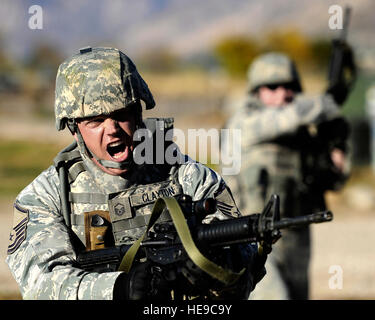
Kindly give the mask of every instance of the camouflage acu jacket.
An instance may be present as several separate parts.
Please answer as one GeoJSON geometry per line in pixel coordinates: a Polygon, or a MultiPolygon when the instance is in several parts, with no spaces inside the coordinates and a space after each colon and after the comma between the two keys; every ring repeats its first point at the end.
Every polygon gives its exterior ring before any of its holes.
{"type": "Polygon", "coordinates": [[[111,187],[111,181],[102,180],[100,170],[93,173],[79,158],[74,164],[69,172],[70,191],[69,195],[72,211],[70,216],[71,228],[67,226],[62,214],[62,204],[59,175],[54,165],[50,167],[42,173],[18,195],[14,204],[14,222],[11,234],[6,261],[19,286],[24,299],[112,299],[114,283],[121,272],[106,272],[102,273],[88,272],[75,267],[76,253],[87,241],[84,224],[84,212],[96,210],[109,211],[116,244],[132,242],[143,233],[153,202],[160,196],[174,196],[180,193],[188,194],[195,200],[214,196],[218,201],[218,211],[209,219],[223,219],[239,214],[236,206],[224,181],[217,173],[201,164],[189,160],[175,167],[167,173],[162,173],[157,166],[145,168],[140,167],[134,170],[134,179],[128,181],[118,189],[111,187]],[[225,207],[220,207],[220,203],[226,203],[225,207]]]}

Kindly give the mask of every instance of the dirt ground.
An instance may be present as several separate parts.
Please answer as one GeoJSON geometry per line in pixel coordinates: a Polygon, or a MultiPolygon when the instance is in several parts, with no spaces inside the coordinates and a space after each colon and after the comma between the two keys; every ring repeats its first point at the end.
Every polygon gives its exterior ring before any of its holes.
{"type": "Polygon", "coordinates": [[[331,205],[331,209],[334,214],[334,220],[328,223],[312,225],[312,256],[310,274],[311,278],[310,285],[310,289],[311,299],[375,299],[375,252],[374,248],[375,234],[375,216],[374,211],[370,210],[355,212],[339,205],[331,205]]]}

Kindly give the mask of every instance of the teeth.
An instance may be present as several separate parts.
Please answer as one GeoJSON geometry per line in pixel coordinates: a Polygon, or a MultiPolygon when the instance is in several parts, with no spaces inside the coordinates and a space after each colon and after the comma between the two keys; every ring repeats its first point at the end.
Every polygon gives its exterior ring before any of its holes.
{"type": "Polygon", "coordinates": [[[108,146],[111,147],[115,147],[120,145],[123,143],[120,141],[116,142],[114,142],[109,144],[108,146]]]}
{"type": "Polygon", "coordinates": [[[125,152],[121,152],[121,153],[116,154],[112,156],[112,157],[116,159],[121,157],[121,155],[122,157],[125,152]]]}

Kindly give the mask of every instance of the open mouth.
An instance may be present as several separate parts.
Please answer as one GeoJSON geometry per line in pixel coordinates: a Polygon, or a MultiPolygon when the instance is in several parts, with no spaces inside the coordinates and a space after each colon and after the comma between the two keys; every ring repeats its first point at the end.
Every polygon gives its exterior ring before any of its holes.
{"type": "Polygon", "coordinates": [[[107,145],[107,151],[111,158],[116,161],[125,161],[128,155],[128,149],[127,145],[124,142],[120,141],[116,141],[118,142],[113,142],[107,145]]]}

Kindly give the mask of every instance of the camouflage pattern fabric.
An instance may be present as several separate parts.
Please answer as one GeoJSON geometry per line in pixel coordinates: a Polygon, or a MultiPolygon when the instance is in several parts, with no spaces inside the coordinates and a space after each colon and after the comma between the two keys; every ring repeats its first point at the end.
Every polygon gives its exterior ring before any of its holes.
{"type": "Polygon", "coordinates": [[[277,262],[275,259],[274,254],[270,254],[267,259],[265,266],[267,271],[266,276],[259,282],[254,290],[250,293],[249,300],[289,300],[289,296],[287,287],[277,266],[277,262]]]}
{"type": "Polygon", "coordinates": [[[60,65],[56,78],[55,101],[56,126],[58,130],[64,129],[67,119],[73,119],[94,116],[104,114],[108,114],[123,108],[139,100],[145,101],[146,109],[152,109],[155,105],[153,97],[147,85],[138,72],[135,65],[125,54],[118,50],[113,48],[85,48],[60,65]]]}
{"type": "Polygon", "coordinates": [[[292,230],[283,230],[281,239],[274,245],[271,253],[265,265],[267,273],[263,279],[256,287],[249,297],[250,300],[291,300],[289,299],[306,300],[309,296],[309,264],[311,255],[310,240],[310,227],[305,227],[292,230]]]}
{"type": "MultiPolygon", "coordinates": [[[[276,142],[280,136],[291,136],[296,133],[301,126],[313,123],[318,123],[335,118],[339,115],[339,109],[330,96],[321,96],[309,99],[302,96],[297,96],[293,103],[284,106],[280,108],[266,108],[254,95],[249,95],[246,105],[239,109],[227,123],[226,128],[242,129],[241,142],[242,158],[241,170],[239,174],[235,176],[226,177],[226,181],[233,192],[242,214],[250,214],[262,211],[266,202],[274,192],[280,195],[280,212],[282,217],[291,217],[306,214],[323,210],[325,205],[323,195],[315,195],[310,193],[302,182],[301,161],[299,150],[276,142]]],[[[250,299],[308,299],[308,270],[310,255],[310,248],[309,227],[295,230],[282,230],[282,237],[274,246],[266,265],[267,274],[250,295],[250,299]]],[[[223,140],[223,145],[232,142],[223,140]]]]}
{"type": "MultiPolygon", "coordinates": [[[[84,230],[82,226],[73,223],[72,228],[74,236],[64,223],[61,211],[59,187],[60,182],[55,167],[51,166],[39,176],[19,194],[16,201],[18,208],[26,212],[27,222],[23,228],[25,238],[16,244],[12,239],[9,245],[11,249],[6,261],[14,277],[19,284],[23,299],[112,299],[113,287],[120,272],[97,273],[84,271],[74,267],[77,249],[75,236],[84,241],[84,230]]],[[[193,201],[208,197],[217,197],[227,189],[223,180],[217,173],[198,163],[189,161],[180,166],[176,174],[176,178],[182,189],[181,191],[193,197],[193,201]]],[[[96,194],[100,191],[107,191],[102,186],[109,186],[112,178],[95,167],[92,167],[78,175],[77,179],[73,182],[72,193],[96,194]]],[[[128,180],[109,188],[108,193],[117,193],[123,188],[147,188],[147,183],[166,180],[165,175],[161,175],[155,166],[153,170],[135,170],[136,181],[128,180]]],[[[108,203],[73,203],[73,216],[81,215],[87,210],[108,210],[108,203]]],[[[212,218],[225,219],[229,217],[219,211],[212,218]]],[[[144,229],[135,229],[132,237],[136,238],[144,229]]],[[[226,205],[235,206],[233,199],[226,205]]],[[[142,209],[136,215],[143,214],[142,209]]]]}
{"type": "Polygon", "coordinates": [[[267,143],[262,143],[250,149],[246,154],[241,164],[241,175],[246,178],[237,177],[237,181],[241,199],[240,206],[242,213],[249,214],[262,211],[266,203],[274,192],[280,196],[280,203],[281,213],[287,212],[291,213],[298,212],[300,208],[297,201],[301,186],[295,182],[301,181],[300,160],[298,151],[289,149],[275,144],[267,143]]]}

